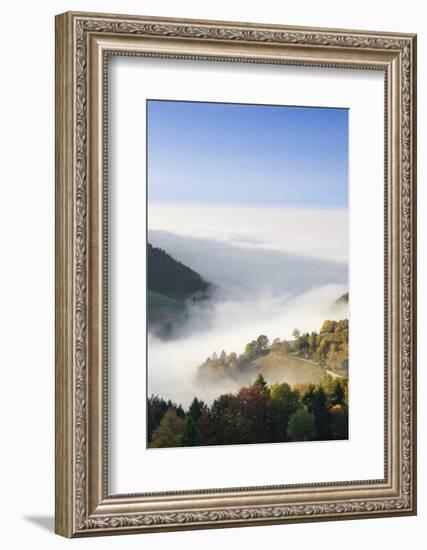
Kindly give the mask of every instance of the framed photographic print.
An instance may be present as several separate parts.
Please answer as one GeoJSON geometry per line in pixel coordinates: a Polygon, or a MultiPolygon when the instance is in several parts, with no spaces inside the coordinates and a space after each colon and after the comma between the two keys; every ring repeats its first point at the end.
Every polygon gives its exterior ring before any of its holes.
{"type": "Polygon", "coordinates": [[[416,37],[410,34],[306,28],[69,12],[56,17],[56,532],[67,537],[416,514],[416,356],[416,272],[415,193],[416,37]]]}

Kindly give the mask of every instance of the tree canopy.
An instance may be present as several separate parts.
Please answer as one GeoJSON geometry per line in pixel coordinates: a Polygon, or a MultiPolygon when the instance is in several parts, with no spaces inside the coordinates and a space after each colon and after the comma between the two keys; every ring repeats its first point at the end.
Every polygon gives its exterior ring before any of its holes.
{"type": "Polygon", "coordinates": [[[295,441],[348,439],[348,421],[347,380],[326,375],[318,385],[296,385],[292,387],[286,383],[268,385],[265,378],[260,373],[251,385],[242,387],[237,393],[225,393],[215,398],[210,406],[195,397],[185,412],[182,407],[153,395],[148,400],[148,417],[158,421],[158,425],[149,434],[149,447],[169,447],[259,443],[295,441]]]}

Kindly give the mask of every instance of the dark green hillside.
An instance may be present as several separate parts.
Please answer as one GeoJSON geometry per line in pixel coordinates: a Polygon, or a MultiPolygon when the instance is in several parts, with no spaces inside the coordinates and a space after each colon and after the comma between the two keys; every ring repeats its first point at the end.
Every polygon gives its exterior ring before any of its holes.
{"type": "Polygon", "coordinates": [[[158,292],[149,289],[148,294],[149,302],[154,306],[159,307],[163,307],[174,308],[178,309],[182,308],[183,303],[180,301],[158,293],[158,292]]]}
{"type": "Polygon", "coordinates": [[[176,319],[181,318],[185,315],[185,306],[184,302],[173,299],[154,291],[148,290],[147,296],[148,310],[148,315],[149,323],[154,324],[161,323],[165,325],[168,321],[168,326],[173,324],[176,319]]]}
{"type": "Polygon", "coordinates": [[[148,243],[147,252],[147,283],[148,288],[147,297],[148,329],[161,338],[170,338],[173,334],[174,328],[187,319],[186,300],[198,301],[207,298],[210,284],[197,273],[172,257],[160,248],[154,247],[148,243]]]}
{"type": "Polygon", "coordinates": [[[162,295],[182,301],[195,296],[202,296],[206,294],[210,285],[197,273],[187,266],[176,260],[162,249],[154,247],[148,242],[147,252],[148,278],[148,289],[162,295]]]}

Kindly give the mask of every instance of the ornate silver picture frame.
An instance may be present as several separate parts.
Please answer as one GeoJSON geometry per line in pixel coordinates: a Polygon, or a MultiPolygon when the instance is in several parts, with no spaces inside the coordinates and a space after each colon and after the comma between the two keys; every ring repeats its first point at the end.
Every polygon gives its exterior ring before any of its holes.
{"type": "Polygon", "coordinates": [[[416,36],[411,34],[291,27],[230,22],[204,21],[69,12],[56,17],[56,502],[55,517],[57,534],[68,537],[260,525],[299,522],[407,515],[416,514],[416,81],[416,36]],[[106,274],[108,261],[106,241],[107,167],[107,109],[108,87],[107,62],[110,56],[132,56],[259,64],[278,64],[325,68],[363,69],[384,72],[385,262],[385,365],[376,365],[384,370],[385,416],[384,435],[384,478],[359,481],[296,484],[150,493],[112,494],[108,491],[107,298],[106,274]]]}

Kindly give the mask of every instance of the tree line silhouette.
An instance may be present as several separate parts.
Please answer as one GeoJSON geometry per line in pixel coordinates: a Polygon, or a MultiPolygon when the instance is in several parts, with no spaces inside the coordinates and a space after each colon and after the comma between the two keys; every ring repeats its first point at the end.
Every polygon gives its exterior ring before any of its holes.
{"type": "Polygon", "coordinates": [[[331,440],[348,439],[348,380],[326,374],[319,384],[297,384],[292,387],[286,383],[268,385],[263,375],[259,374],[253,384],[242,388],[236,393],[222,394],[209,405],[195,397],[187,410],[171,401],[167,401],[155,394],[150,397],[147,404],[148,422],[148,446],[152,448],[261,443],[296,441],[331,440]]]}

